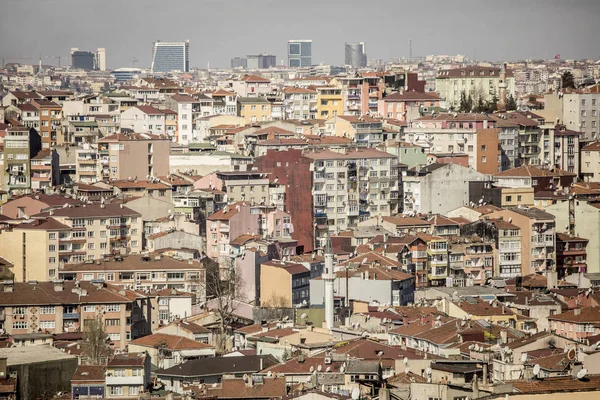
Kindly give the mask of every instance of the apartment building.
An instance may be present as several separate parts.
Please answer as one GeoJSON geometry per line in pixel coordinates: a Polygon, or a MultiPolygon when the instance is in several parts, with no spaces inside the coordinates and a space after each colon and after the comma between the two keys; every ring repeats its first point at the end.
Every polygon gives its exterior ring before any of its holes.
{"type": "Polygon", "coordinates": [[[234,92],[221,89],[210,94],[213,100],[214,114],[217,115],[224,115],[239,116],[238,111],[238,105],[237,101],[238,97],[238,94],[234,92]]]}
{"type": "Polygon", "coordinates": [[[37,108],[40,120],[38,132],[42,140],[42,148],[49,148],[65,142],[61,132],[62,112],[62,106],[59,104],[49,100],[35,99],[30,103],[37,108]]]}
{"type": "Polygon", "coordinates": [[[31,216],[39,213],[43,211],[65,207],[65,205],[78,205],[82,203],[80,200],[58,194],[49,195],[44,193],[35,193],[16,197],[2,204],[0,211],[3,215],[13,219],[27,219],[31,216]]]}
{"type": "Polygon", "coordinates": [[[313,119],[317,118],[317,91],[313,89],[297,87],[286,87],[283,89],[284,103],[284,109],[285,119],[295,119],[300,120],[313,119]]]}
{"type": "Polygon", "coordinates": [[[551,330],[555,331],[558,335],[580,341],[584,341],[586,338],[600,334],[600,307],[595,306],[578,308],[558,314],[552,315],[548,317],[548,323],[551,330]]]}
{"type": "Polygon", "coordinates": [[[4,140],[3,165],[4,171],[2,171],[3,177],[3,189],[8,192],[15,194],[22,194],[31,192],[32,183],[31,180],[31,159],[41,150],[42,146],[41,137],[34,128],[29,128],[22,126],[15,126],[7,128],[4,140]]]}
{"type": "Polygon", "coordinates": [[[206,253],[209,257],[220,262],[223,266],[227,266],[231,263],[232,251],[230,244],[242,235],[260,236],[279,240],[290,239],[293,227],[290,215],[272,206],[255,205],[245,202],[236,202],[225,206],[220,210],[208,217],[206,223],[207,240],[206,253]]]}
{"type": "Polygon", "coordinates": [[[271,83],[269,79],[260,76],[254,75],[245,75],[239,79],[233,80],[230,83],[232,88],[239,96],[244,97],[255,97],[264,96],[268,94],[271,90],[271,83]]]}
{"type": "Polygon", "coordinates": [[[390,118],[402,121],[411,121],[419,118],[424,113],[429,113],[440,107],[442,103],[441,99],[435,92],[427,92],[421,93],[413,91],[399,92],[393,93],[379,100],[378,105],[378,114],[385,118],[390,118]]]}
{"type": "Polygon", "coordinates": [[[316,119],[328,119],[343,114],[342,88],[331,86],[319,86],[315,88],[317,95],[317,108],[316,119]]]}
{"type": "Polygon", "coordinates": [[[366,116],[339,115],[329,119],[325,123],[325,134],[328,136],[334,136],[348,138],[352,140],[359,146],[367,146],[371,147],[383,142],[383,129],[381,120],[366,116]]]}
{"type": "Polygon", "coordinates": [[[581,138],[582,142],[591,142],[599,139],[598,135],[600,127],[600,85],[596,85],[578,90],[568,89],[564,89],[559,93],[550,93],[544,95],[544,101],[545,107],[543,111],[539,111],[550,121],[557,121],[567,129],[583,133],[581,138]]]}
{"type": "Polygon", "coordinates": [[[194,120],[201,115],[201,102],[198,100],[188,95],[179,94],[175,94],[165,99],[166,103],[171,109],[177,113],[177,129],[176,142],[182,144],[188,144],[191,142],[198,142],[200,139],[194,131],[194,120]]]}
{"type": "MultiPolygon", "coordinates": [[[[76,159],[75,180],[80,183],[87,184],[91,184],[102,180],[103,177],[101,173],[103,165],[101,162],[101,158],[98,149],[98,145],[85,144],[76,150],[76,159]]],[[[104,163],[108,166],[108,162],[104,163]]]]}
{"type": "Polygon", "coordinates": [[[549,155],[548,165],[552,165],[556,168],[576,174],[580,173],[580,139],[582,132],[568,130],[561,126],[556,126],[555,129],[543,130],[544,140],[543,148],[546,149],[546,145],[549,144],[552,150],[549,155]],[[553,140],[548,140],[551,133],[553,134],[553,140]]]}
{"type": "MultiPolygon", "coordinates": [[[[136,132],[155,134],[166,134],[166,121],[165,112],[152,106],[135,106],[123,111],[120,118],[121,128],[125,128],[130,129],[136,132]]],[[[192,123],[190,120],[190,126],[192,123]]]]}
{"type": "Polygon", "coordinates": [[[33,191],[45,190],[53,187],[59,184],[60,179],[59,158],[58,154],[55,149],[44,149],[31,159],[31,187],[33,191]]]}
{"type": "Polygon", "coordinates": [[[556,233],[556,258],[558,278],[562,279],[566,276],[574,273],[587,272],[587,255],[586,248],[589,242],[588,239],[579,237],[565,233],[556,233]]]}
{"type": "Polygon", "coordinates": [[[519,227],[522,239],[521,244],[521,274],[526,275],[538,272],[546,271],[554,268],[556,264],[556,227],[554,215],[535,208],[519,207],[515,207],[510,209],[495,211],[487,215],[491,219],[501,218],[509,223],[519,227]]]}
{"type": "Polygon", "coordinates": [[[498,132],[492,130],[496,125],[496,120],[484,114],[441,114],[419,118],[410,122],[408,127],[404,131],[404,140],[410,144],[422,146],[430,153],[456,153],[468,155],[469,167],[475,169],[491,164],[491,169],[497,169],[498,163],[498,132]]]}
{"type": "Polygon", "coordinates": [[[267,308],[271,307],[275,308],[282,307],[298,307],[307,306],[310,299],[310,270],[301,264],[274,260],[260,264],[260,305],[267,308]]]}
{"type": "Polygon", "coordinates": [[[461,286],[486,285],[488,279],[493,276],[495,270],[495,251],[493,242],[477,237],[472,237],[468,238],[459,238],[451,240],[449,257],[452,264],[453,258],[460,257],[460,263],[450,266],[461,271],[464,276],[462,285],[456,285],[455,281],[452,285],[461,286]]]}
{"type": "Polygon", "coordinates": [[[515,96],[515,84],[516,80],[512,70],[504,70],[504,68],[476,66],[468,66],[459,68],[444,70],[440,70],[436,78],[436,90],[445,101],[448,107],[458,108],[460,101],[461,94],[464,93],[474,99],[482,98],[483,102],[490,101],[493,97],[500,98],[501,94],[500,89],[504,84],[506,89],[506,96],[515,96]]]}
{"type": "Polygon", "coordinates": [[[600,182],[600,142],[593,142],[588,144],[581,149],[581,174],[583,178],[587,182],[600,182]]]}
{"type": "Polygon", "coordinates": [[[444,214],[469,202],[469,189],[465,182],[489,181],[491,176],[480,173],[473,169],[453,163],[449,164],[430,164],[420,169],[407,171],[402,177],[403,193],[403,213],[423,213],[444,214]]]}
{"type": "Polygon", "coordinates": [[[155,292],[167,289],[181,291],[194,294],[196,303],[203,303],[207,297],[204,285],[206,274],[206,270],[203,263],[195,260],[183,260],[157,254],[145,254],[115,255],[107,255],[92,262],[88,261],[81,263],[65,264],[58,272],[59,278],[68,281],[90,281],[100,280],[115,286],[138,291],[155,292]]]}
{"type": "MultiPolygon", "coordinates": [[[[170,174],[169,164],[170,146],[171,141],[166,136],[162,136],[142,133],[134,133],[128,134],[120,133],[105,137],[98,142],[99,163],[96,164],[102,179],[125,180],[131,178],[146,179],[150,176],[165,176],[170,174]]],[[[81,159],[87,160],[88,153],[84,152],[81,159]]]]}
{"type": "Polygon", "coordinates": [[[135,397],[140,395],[150,386],[152,361],[150,355],[146,353],[122,353],[114,356],[107,362],[106,369],[106,398],[112,398],[135,397]]]}
{"type": "Polygon", "coordinates": [[[339,82],[342,88],[342,96],[343,114],[358,116],[368,114],[373,115],[377,115],[378,111],[379,100],[382,99],[385,88],[385,83],[383,77],[376,73],[365,73],[361,76],[351,76],[339,78],[339,82]]]}
{"type": "Polygon", "coordinates": [[[40,127],[40,113],[38,109],[33,104],[29,103],[25,103],[17,106],[20,112],[21,122],[24,126],[36,129],[39,133],[40,127]]]}
{"type": "Polygon", "coordinates": [[[0,325],[5,332],[10,335],[45,332],[54,334],[68,332],[82,332],[87,320],[101,318],[111,345],[115,349],[125,350],[127,343],[131,340],[149,333],[150,321],[144,317],[150,304],[146,296],[101,282],[65,282],[60,280],[45,282],[32,281],[28,282],[18,282],[6,281],[1,285],[0,298],[2,320],[0,325]]]}
{"type": "Polygon", "coordinates": [[[14,264],[13,271],[16,281],[25,281],[34,280],[45,281],[55,279],[61,265],[89,260],[101,259],[106,254],[126,252],[131,253],[139,253],[142,248],[142,240],[143,228],[140,214],[118,204],[90,204],[79,206],[72,206],[43,212],[33,216],[33,221],[10,227],[0,233],[2,254],[14,264]]]}
{"type": "Polygon", "coordinates": [[[365,148],[356,150],[345,150],[339,153],[328,150],[303,154],[312,161],[309,168],[312,173],[313,191],[313,216],[315,224],[315,242],[317,246],[323,245],[328,232],[335,233],[357,226],[359,222],[375,216],[386,217],[395,214],[398,209],[399,195],[397,158],[392,155],[378,150],[365,148]]]}
{"type": "Polygon", "coordinates": [[[251,124],[262,121],[272,121],[272,105],[265,97],[259,96],[257,97],[238,97],[237,100],[238,107],[237,108],[237,115],[244,118],[244,122],[247,124],[251,124]]]}

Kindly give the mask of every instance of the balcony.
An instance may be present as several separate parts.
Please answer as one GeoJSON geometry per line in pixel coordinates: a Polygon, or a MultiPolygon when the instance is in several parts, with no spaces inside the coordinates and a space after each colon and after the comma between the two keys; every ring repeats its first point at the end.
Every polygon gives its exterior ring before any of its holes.
{"type": "Polygon", "coordinates": [[[75,312],[72,312],[68,313],[63,313],[63,320],[68,319],[78,319],[80,318],[80,314],[75,312]]]}
{"type": "Polygon", "coordinates": [[[230,231],[230,229],[229,225],[225,224],[220,224],[219,231],[220,232],[226,233],[230,231]]]}
{"type": "Polygon", "coordinates": [[[144,380],[143,376],[111,376],[109,372],[109,374],[106,378],[106,385],[128,385],[132,386],[139,385],[144,385],[144,380]]]}

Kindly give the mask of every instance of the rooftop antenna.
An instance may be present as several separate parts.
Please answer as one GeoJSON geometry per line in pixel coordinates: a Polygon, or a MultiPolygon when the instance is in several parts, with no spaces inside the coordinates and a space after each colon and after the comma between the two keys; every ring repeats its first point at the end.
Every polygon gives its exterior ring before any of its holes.
{"type": "Polygon", "coordinates": [[[409,39],[409,60],[412,60],[412,39],[409,39]]]}

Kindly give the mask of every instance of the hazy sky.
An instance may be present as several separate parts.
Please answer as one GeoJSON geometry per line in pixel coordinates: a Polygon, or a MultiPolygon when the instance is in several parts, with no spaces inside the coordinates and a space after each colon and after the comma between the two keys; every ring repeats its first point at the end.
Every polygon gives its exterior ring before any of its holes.
{"type": "Polygon", "coordinates": [[[212,67],[228,67],[231,57],[265,52],[277,55],[278,63],[286,57],[287,39],[313,39],[313,63],[343,64],[344,58],[344,42],[365,41],[368,58],[387,58],[408,56],[408,39],[412,38],[414,57],[435,54],[464,54],[472,58],[475,49],[477,60],[509,60],[529,58],[552,58],[559,53],[564,58],[600,58],[600,0],[426,0],[361,0],[71,0],[0,0],[0,57],[9,62],[33,63],[41,54],[45,64],[57,64],[56,56],[62,56],[62,64],[70,63],[69,48],[90,49],[106,47],[107,67],[114,68],[132,65],[135,58],[139,67],[150,67],[152,41],[178,41],[190,39],[191,66],[206,68],[208,61],[212,67]],[[15,60],[20,57],[36,57],[32,59],[15,60]]]}

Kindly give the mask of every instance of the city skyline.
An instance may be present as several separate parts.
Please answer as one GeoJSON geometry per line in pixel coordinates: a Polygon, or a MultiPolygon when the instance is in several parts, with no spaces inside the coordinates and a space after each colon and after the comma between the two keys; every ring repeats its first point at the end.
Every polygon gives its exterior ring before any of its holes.
{"type": "Polygon", "coordinates": [[[228,67],[231,58],[260,42],[263,51],[276,55],[278,64],[287,57],[286,41],[299,37],[313,39],[313,64],[344,64],[344,43],[364,41],[370,44],[369,58],[388,59],[408,56],[408,38],[412,38],[413,57],[434,54],[462,54],[478,60],[511,60],[536,58],[549,59],[560,53],[563,58],[594,58],[600,56],[593,41],[577,40],[583,37],[597,37],[600,29],[595,23],[600,15],[600,4],[589,0],[570,2],[532,0],[524,4],[512,0],[503,3],[458,1],[451,3],[436,1],[426,9],[414,4],[386,1],[379,2],[378,7],[386,12],[377,13],[379,21],[375,30],[362,16],[359,3],[334,0],[323,4],[310,1],[303,7],[293,3],[258,0],[246,3],[208,0],[201,5],[184,1],[173,1],[173,7],[187,8],[177,24],[159,24],[149,29],[134,29],[125,36],[106,30],[106,20],[111,19],[117,26],[137,20],[145,21],[165,5],[154,0],[141,3],[136,1],[119,4],[120,12],[116,13],[102,1],[77,2],[70,0],[40,1],[6,1],[0,21],[0,34],[7,37],[20,28],[20,20],[8,17],[12,15],[28,15],[31,35],[24,36],[18,41],[6,41],[0,44],[0,54],[8,62],[35,63],[41,54],[44,64],[58,64],[58,57],[66,59],[70,48],[107,48],[107,67],[111,69],[134,66],[150,68],[151,56],[147,49],[157,37],[167,41],[189,38],[194,47],[190,62],[191,68],[228,67]],[[58,7],[70,24],[49,27],[41,22],[58,7]],[[239,28],[244,35],[219,28],[224,21],[239,28]],[[201,29],[196,29],[197,10],[207,15],[201,29]],[[267,16],[270,24],[256,25],[256,20],[267,16]],[[351,33],[346,29],[331,29],[335,26],[353,26],[351,33]],[[36,34],[36,26],[44,26],[43,34],[36,34]],[[80,20],[74,17],[87,13],[91,14],[80,20]],[[433,27],[423,33],[423,24],[433,27]],[[321,11],[315,14],[311,2],[321,11]],[[343,3],[344,13],[338,10],[343,3]],[[438,12],[431,16],[432,8],[438,12]]]}

